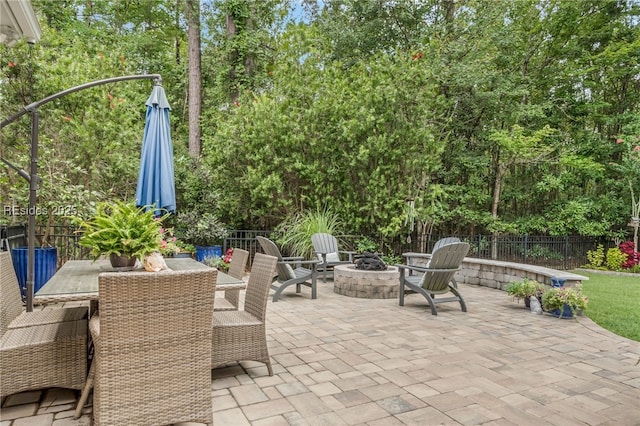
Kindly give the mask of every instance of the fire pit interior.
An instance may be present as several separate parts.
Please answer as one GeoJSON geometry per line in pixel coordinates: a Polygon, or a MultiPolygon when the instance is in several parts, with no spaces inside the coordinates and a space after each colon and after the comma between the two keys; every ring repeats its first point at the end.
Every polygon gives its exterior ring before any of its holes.
{"type": "Polygon", "coordinates": [[[364,253],[360,255],[356,255],[354,258],[355,268],[359,270],[379,271],[383,271],[387,270],[387,266],[385,262],[376,254],[368,252],[364,252],[364,253]]]}

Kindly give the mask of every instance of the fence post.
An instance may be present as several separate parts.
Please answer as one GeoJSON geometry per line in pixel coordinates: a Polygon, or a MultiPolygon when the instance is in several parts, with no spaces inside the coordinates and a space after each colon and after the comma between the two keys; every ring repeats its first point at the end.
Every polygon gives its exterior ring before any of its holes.
{"type": "Polygon", "coordinates": [[[525,234],[524,236],[524,240],[523,257],[524,255],[523,263],[527,264],[528,258],[528,234],[525,234]]]}

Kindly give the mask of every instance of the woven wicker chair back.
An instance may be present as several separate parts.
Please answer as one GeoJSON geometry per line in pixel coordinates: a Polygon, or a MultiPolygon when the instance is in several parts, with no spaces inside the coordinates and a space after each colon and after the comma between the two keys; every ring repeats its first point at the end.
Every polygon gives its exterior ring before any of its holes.
{"type": "Polygon", "coordinates": [[[274,242],[264,237],[260,236],[256,236],[256,238],[265,253],[265,254],[276,257],[278,261],[276,265],[276,270],[279,281],[286,281],[295,278],[295,275],[290,265],[282,263],[283,258],[280,251],[274,242]]]}
{"type": "Polygon", "coordinates": [[[423,276],[420,286],[435,293],[448,291],[448,284],[459,269],[464,258],[467,254],[469,250],[469,244],[465,242],[458,242],[445,245],[434,251],[428,267],[423,276]]]}
{"type": "Polygon", "coordinates": [[[244,310],[251,314],[263,322],[265,321],[268,296],[277,261],[276,257],[260,253],[256,253],[252,266],[246,291],[245,299],[244,310]]]}
{"type": "Polygon", "coordinates": [[[0,335],[4,335],[7,330],[10,323],[22,313],[23,307],[18,281],[12,262],[11,255],[9,251],[0,252],[0,335]]]}
{"type": "Polygon", "coordinates": [[[244,277],[246,270],[246,266],[249,256],[249,252],[245,250],[234,247],[232,256],[228,273],[231,276],[235,278],[241,279],[244,277]]]}
{"type": "Polygon", "coordinates": [[[100,313],[100,334],[96,342],[96,368],[94,398],[94,424],[170,424],[186,421],[212,423],[211,377],[212,329],[217,269],[204,270],[150,272],[102,273],[99,277],[100,313]]]}

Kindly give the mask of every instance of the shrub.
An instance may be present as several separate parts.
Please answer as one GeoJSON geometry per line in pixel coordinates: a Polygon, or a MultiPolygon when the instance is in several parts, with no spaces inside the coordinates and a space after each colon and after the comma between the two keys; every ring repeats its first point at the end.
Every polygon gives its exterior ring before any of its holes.
{"type": "Polygon", "coordinates": [[[627,241],[620,244],[619,248],[621,252],[627,255],[626,261],[622,264],[622,268],[627,269],[631,268],[639,263],[640,259],[640,253],[635,250],[634,241],[627,241]]]}
{"type": "Polygon", "coordinates": [[[596,250],[591,250],[587,251],[587,258],[589,263],[586,266],[596,269],[602,267],[605,259],[603,244],[599,244],[596,250]]]}
{"type": "Polygon", "coordinates": [[[358,253],[362,253],[367,252],[374,253],[378,250],[378,245],[373,241],[366,237],[362,237],[361,239],[356,242],[356,249],[358,253]]]}
{"type": "Polygon", "coordinates": [[[619,271],[622,269],[622,265],[627,261],[627,254],[624,253],[617,247],[611,248],[607,251],[606,261],[606,265],[608,269],[615,271],[619,271]]]}

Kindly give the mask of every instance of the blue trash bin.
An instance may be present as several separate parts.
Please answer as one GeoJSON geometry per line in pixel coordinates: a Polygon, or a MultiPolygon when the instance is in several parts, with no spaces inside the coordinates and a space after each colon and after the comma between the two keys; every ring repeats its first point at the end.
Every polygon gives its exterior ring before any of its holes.
{"type": "Polygon", "coordinates": [[[210,257],[216,256],[222,258],[222,247],[218,245],[214,246],[196,246],[196,261],[203,262],[205,258],[210,257]]]}
{"type": "MultiPolygon", "coordinates": [[[[54,275],[57,269],[57,248],[53,247],[36,247],[35,252],[34,290],[34,294],[54,275]]],[[[26,298],[26,284],[28,272],[28,247],[17,247],[12,249],[12,259],[18,282],[23,299],[26,298]]]]}
{"type": "Polygon", "coordinates": [[[551,277],[552,286],[558,288],[563,287],[566,281],[566,279],[564,279],[556,277],[551,277]]]}

